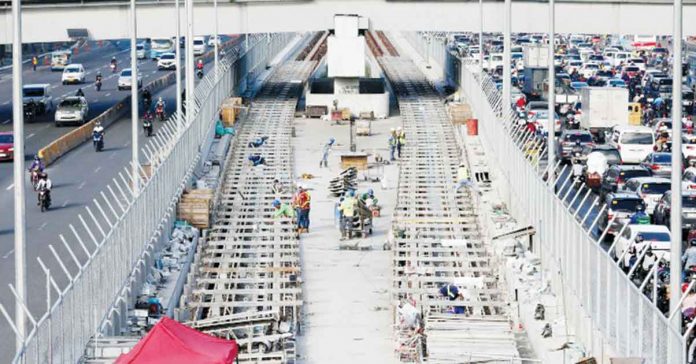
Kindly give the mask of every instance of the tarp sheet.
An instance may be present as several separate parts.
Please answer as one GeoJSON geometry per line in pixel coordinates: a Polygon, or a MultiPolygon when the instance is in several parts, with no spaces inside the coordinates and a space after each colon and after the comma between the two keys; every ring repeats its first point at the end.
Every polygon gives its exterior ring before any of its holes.
{"type": "Polygon", "coordinates": [[[238,347],[234,340],[226,340],[207,335],[164,316],[146,336],[142,338],[130,352],[123,354],[116,360],[115,364],[186,364],[195,363],[218,364],[232,364],[237,355],[238,347]]]}

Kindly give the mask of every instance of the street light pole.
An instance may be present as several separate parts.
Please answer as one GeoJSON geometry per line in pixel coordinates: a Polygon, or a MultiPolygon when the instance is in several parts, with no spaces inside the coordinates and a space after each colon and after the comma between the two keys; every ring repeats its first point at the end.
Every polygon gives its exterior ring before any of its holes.
{"type": "Polygon", "coordinates": [[[131,50],[130,54],[131,60],[131,113],[132,123],[131,127],[132,137],[132,164],[133,188],[136,193],[139,191],[139,154],[138,141],[139,119],[138,104],[139,100],[138,93],[138,86],[140,79],[138,74],[137,55],[137,32],[136,9],[135,0],[130,0],[131,24],[131,50]]]}
{"type": "Polygon", "coordinates": [[[479,68],[482,72],[483,68],[483,61],[484,57],[483,52],[483,0],[479,0],[479,24],[480,22],[479,40],[478,45],[479,43],[479,68]]]}
{"type": "Polygon", "coordinates": [[[183,131],[181,114],[182,112],[182,102],[181,75],[181,69],[182,61],[181,63],[180,44],[180,7],[179,0],[175,0],[176,18],[176,35],[175,44],[176,66],[176,112],[177,116],[176,124],[177,132],[183,131]]]}
{"type": "Polygon", "coordinates": [[[26,259],[25,255],[26,231],[24,172],[24,127],[23,112],[22,77],[21,0],[12,0],[13,29],[13,83],[12,81],[14,148],[13,152],[14,192],[14,244],[15,266],[15,288],[20,302],[15,302],[15,325],[17,329],[16,345],[17,349],[21,350],[26,333],[26,319],[22,307],[26,305],[26,259]]]}
{"type": "Polygon", "coordinates": [[[502,110],[503,120],[506,120],[511,114],[511,73],[510,69],[511,61],[511,0],[505,0],[504,5],[504,22],[503,67],[503,101],[502,110]]]}
{"type": "Polygon", "coordinates": [[[214,25],[214,35],[215,39],[214,44],[214,71],[216,75],[216,79],[217,79],[218,67],[218,44],[219,40],[218,27],[218,17],[217,0],[214,0],[214,20],[215,18],[214,25]]]}
{"type": "MultiPolygon", "coordinates": [[[[548,49],[548,65],[549,69],[548,78],[548,120],[547,124],[548,138],[548,145],[547,149],[548,161],[549,166],[555,166],[555,111],[555,66],[554,62],[555,52],[555,0],[549,0],[549,18],[548,49]]],[[[554,169],[549,167],[548,177],[553,189],[554,173],[554,169]]]]}
{"type": "MultiPolygon", "coordinates": [[[[672,102],[672,151],[671,158],[672,162],[671,183],[671,218],[670,222],[671,240],[670,269],[671,273],[670,286],[671,291],[670,304],[670,311],[677,313],[670,323],[675,331],[680,333],[682,320],[681,310],[679,304],[681,293],[680,286],[681,282],[682,230],[682,157],[681,151],[682,125],[682,71],[681,56],[682,34],[682,0],[674,0],[674,25],[672,39],[673,43],[672,56],[673,61],[672,70],[672,89],[673,93],[672,102]]],[[[679,350],[681,340],[670,344],[670,363],[682,363],[683,350],[679,350]]],[[[674,334],[669,336],[674,339],[674,334]]]]}
{"type": "Polygon", "coordinates": [[[187,56],[187,62],[185,66],[186,84],[186,122],[188,126],[192,121],[192,116],[194,113],[194,86],[195,88],[194,79],[194,73],[195,63],[193,51],[193,0],[185,0],[186,4],[187,20],[187,28],[185,49],[187,56]]]}

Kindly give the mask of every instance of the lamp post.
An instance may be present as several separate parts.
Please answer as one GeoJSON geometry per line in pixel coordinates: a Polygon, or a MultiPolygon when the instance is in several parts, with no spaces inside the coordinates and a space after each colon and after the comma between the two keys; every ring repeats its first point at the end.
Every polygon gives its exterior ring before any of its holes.
{"type": "Polygon", "coordinates": [[[138,87],[140,80],[138,72],[137,55],[137,25],[135,0],[130,0],[131,26],[131,50],[130,54],[131,62],[131,113],[132,123],[131,127],[132,137],[131,149],[132,157],[133,190],[137,193],[139,190],[139,154],[138,141],[139,119],[139,112],[138,108],[139,104],[138,87]]]}

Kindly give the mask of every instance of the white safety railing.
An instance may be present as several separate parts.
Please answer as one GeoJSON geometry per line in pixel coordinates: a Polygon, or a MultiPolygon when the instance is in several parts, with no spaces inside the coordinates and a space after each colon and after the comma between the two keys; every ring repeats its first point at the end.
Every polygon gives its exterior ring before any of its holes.
{"type": "MultiPolygon", "coordinates": [[[[652,279],[650,273],[642,283],[634,283],[612,258],[613,245],[607,250],[601,245],[607,231],[597,228],[598,221],[604,210],[589,189],[573,179],[566,167],[553,166],[555,177],[553,183],[547,181],[549,168],[544,166],[546,152],[544,142],[530,133],[512,110],[503,117],[501,93],[488,75],[477,72],[475,66],[462,64],[459,82],[462,91],[479,121],[479,131],[487,143],[489,156],[495,161],[509,183],[511,208],[514,215],[526,223],[534,226],[539,233],[541,246],[534,249],[541,258],[544,269],[552,272],[548,278],[569,307],[566,313],[568,323],[581,343],[593,343],[595,329],[599,330],[615,351],[615,355],[644,358],[648,363],[667,363],[671,344],[679,347],[684,354],[685,340],[679,330],[674,329],[646,292],[645,284],[652,279]],[[594,238],[591,232],[600,230],[600,238],[594,238]],[[589,328],[584,322],[591,322],[589,328]]],[[[679,359],[669,362],[685,362],[679,359]]]]}
{"type": "MultiPolygon", "coordinates": [[[[46,280],[46,312],[37,320],[26,306],[22,306],[29,323],[30,333],[23,339],[17,332],[13,319],[1,304],[0,311],[23,345],[14,356],[13,363],[77,363],[91,337],[105,333],[118,335],[127,328],[127,312],[140,284],[147,278],[149,264],[165,230],[174,221],[176,202],[196,169],[206,142],[211,138],[221,102],[247,77],[254,75],[287,45],[295,33],[256,36],[248,43],[250,48],[228,54],[220,63],[220,72],[210,71],[199,83],[195,92],[195,102],[190,123],[185,123],[186,116],[182,115],[182,125],[177,125],[177,115],[172,115],[142,149],[149,163],[149,168],[126,166],[81,214],[77,226],[70,225],[72,237],[60,236],[61,247],[47,246],[56,261],[45,262],[37,258],[46,280]],[[69,283],[64,287],[60,286],[58,275],[64,275],[69,283]],[[61,255],[58,249],[67,252],[61,255]]],[[[23,301],[16,296],[14,288],[9,287],[17,305],[23,301]]]]}

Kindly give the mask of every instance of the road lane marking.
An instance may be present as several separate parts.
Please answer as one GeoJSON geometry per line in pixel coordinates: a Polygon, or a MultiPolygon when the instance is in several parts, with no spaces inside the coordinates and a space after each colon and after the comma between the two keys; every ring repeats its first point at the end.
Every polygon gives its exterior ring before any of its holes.
{"type": "Polygon", "coordinates": [[[103,167],[100,166],[98,167],[94,170],[94,173],[98,173],[101,169],[103,167]]]}
{"type": "Polygon", "coordinates": [[[61,207],[64,207],[62,208],[66,207],[69,201],[70,200],[66,200],[62,205],[61,207]]]}
{"type": "Polygon", "coordinates": [[[27,139],[27,140],[33,137],[34,135],[35,137],[35,133],[32,133],[28,135],[25,139],[27,139]]]}
{"type": "Polygon", "coordinates": [[[78,186],[78,190],[80,190],[85,186],[86,182],[84,181],[78,186]]]}
{"type": "Polygon", "coordinates": [[[106,93],[105,96],[108,97],[112,94],[110,93],[106,93]]]}
{"type": "Polygon", "coordinates": [[[116,155],[116,152],[112,152],[109,157],[109,159],[113,159],[116,155]]]}
{"type": "Polygon", "coordinates": [[[8,124],[11,120],[12,119],[8,119],[4,121],[3,120],[2,124],[8,124]]]}
{"type": "Polygon", "coordinates": [[[49,223],[45,222],[37,229],[40,231],[44,229],[47,225],[49,223]]]}
{"type": "Polygon", "coordinates": [[[10,103],[10,101],[7,101],[2,104],[2,105],[6,105],[10,103]]]}
{"type": "Polygon", "coordinates": [[[6,259],[14,252],[14,249],[11,249],[9,252],[2,256],[4,257],[1,258],[6,259]]]}
{"type": "Polygon", "coordinates": [[[14,187],[14,183],[10,185],[5,189],[9,191],[10,190],[14,187]]]}

